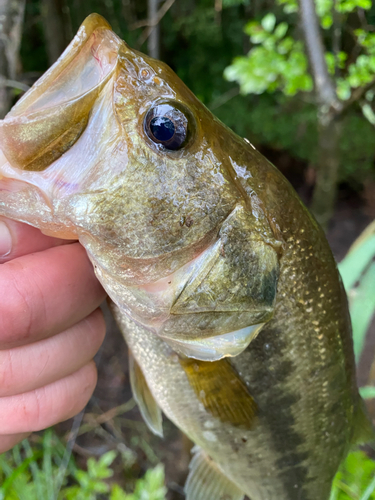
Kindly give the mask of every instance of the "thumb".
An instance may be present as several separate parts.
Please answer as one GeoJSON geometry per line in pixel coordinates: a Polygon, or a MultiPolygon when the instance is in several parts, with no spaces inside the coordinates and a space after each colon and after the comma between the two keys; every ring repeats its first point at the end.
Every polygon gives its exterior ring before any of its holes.
{"type": "Polygon", "coordinates": [[[28,254],[38,252],[46,249],[71,242],[70,240],[65,240],[44,235],[40,230],[33,227],[4,217],[0,217],[0,264],[28,254]]]}

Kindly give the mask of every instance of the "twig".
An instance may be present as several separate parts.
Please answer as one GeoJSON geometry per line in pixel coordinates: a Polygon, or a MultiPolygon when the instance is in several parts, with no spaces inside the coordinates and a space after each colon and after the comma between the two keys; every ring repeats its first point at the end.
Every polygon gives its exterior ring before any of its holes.
{"type": "Polygon", "coordinates": [[[364,86],[356,89],[352,92],[351,97],[347,100],[343,102],[341,110],[343,112],[345,111],[354,104],[361,100],[364,95],[375,86],[375,79],[372,80],[372,81],[368,83],[364,86]]]}
{"type": "Polygon", "coordinates": [[[218,108],[236,96],[240,93],[240,91],[239,87],[234,87],[222,94],[208,105],[207,107],[212,111],[218,108]]]}
{"type": "Polygon", "coordinates": [[[374,26],[368,24],[367,21],[364,9],[359,8],[358,11],[358,17],[361,23],[361,26],[363,30],[368,31],[374,31],[374,26]]]}
{"type": "Polygon", "coordinates": [[[55,500],[57,500],[60,491],[64,480],[70,459],[80,427],[85,410],[84,408],[79,414],[74,417],[72,427],[70,433],[70,437],[66,446],[63,458],[60,466],[58,472],[56,480],[55,500]]]}
{"type": "Polygon", "coordinates": [[[151,19],[145,19],[134,23],[130,26],[130,30],[134,30],[143,27],[147,26],[152,27],[156,26],[164,16],[176,0],[167,0],[159,10],[154,18],[150,20],[151,19]]]}
{"type": "Polygon", "coordinates": [[[214,5],[215,11],[215,16],[217,24],[219,24],[221,23],[222,9],[222,0],[215,0],[215,7],[214,5]]]}
{"type": "MultiPolygon", "coordinates": [[[[111,409],[101,415],[97,415],[86,413],[84,417],[85,424],[80,427],[77,437],[88,432],[94,429],[102,424],[107,422],[118,416],[127,412],[134,408],[136,404],[133,398],[124,404],[111,409]]],[[[68,440],[69,438],[70,432],[68,435],[68,440]]]]}
{"type": "Polygon", "coordinates": [[[167,12],[172,6],[176,0],[166,0],[166,1],[159,10],[156,16],[145,24],[142,25],[147,27],[142,33],[138,39],[136,45],[140,48],[143,44],[149,37],[153,29],[161,20],[167,12]]]}
{"type": "Polygon", "coordinates": [[[15,88],[21,90],[25,92],[29,90],[30,87],[27,85],[17,81],[8,79],[5,78],[0,76],[0,86],[7,87],[15,88]]]}

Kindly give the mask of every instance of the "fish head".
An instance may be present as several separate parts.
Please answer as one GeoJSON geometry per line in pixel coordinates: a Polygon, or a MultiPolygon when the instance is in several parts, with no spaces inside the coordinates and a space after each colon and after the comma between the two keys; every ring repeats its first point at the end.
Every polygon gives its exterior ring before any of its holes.
{"type": "Polygon", "coordinates": [[[281,243],[268,221],[263,202],[257,195],[256,168],[251,147],[217,120],[191,92],[169,67],[134,50],[114,34],[104,19],[95,14],[86,19],[72,42],[57,62],[23,97],[0,124],[0,175],[1,213],[39,227],[44,233],[65,238],[79,239],[86,249],[100,280],[110,296],[121,310],[168,342],[180,353],[200,359],[218,359],[240,353],[272,316],[276,298],[281,243]],[[251,198],[237,179],[238,169],[250,164],[247,175],[254,188],[251,198]]]}

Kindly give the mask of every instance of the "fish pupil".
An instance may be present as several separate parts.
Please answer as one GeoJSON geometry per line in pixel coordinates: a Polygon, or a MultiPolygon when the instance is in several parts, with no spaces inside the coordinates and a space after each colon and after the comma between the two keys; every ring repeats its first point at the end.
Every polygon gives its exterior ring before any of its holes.
{"type": "Polygon", "coordinates": [[[192,125],[193,119],[190,112],[180,103],[171,102],[156,105],[151,107],[146,114],[144,118],[144,131],[148,137],[159,149],[159,151],[172,151],[180,149],[187,144],[191,137],[192,125]]]}
{"type": "Polygon", "coordinates": [[[150,123],[150,129],[153,135],[157,140],[161,142],[168,141],[172,138],[175,132],[175,126],[171,119],[163,116],[159,116],[152,119],[150,123]]]}

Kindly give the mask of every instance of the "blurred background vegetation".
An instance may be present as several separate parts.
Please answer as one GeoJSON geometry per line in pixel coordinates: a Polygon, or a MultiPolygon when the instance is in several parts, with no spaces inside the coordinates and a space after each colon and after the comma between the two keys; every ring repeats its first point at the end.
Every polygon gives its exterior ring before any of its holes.
{"type": "MultiPolygon", "coordinates": [[[[375,352],[375,226],[371,222],[375,216],[375,3],[368,0],[264,0],[0,0],[0,118],[4,116],[13,104],[61,54],[86,16],[93,12],[103,15],[111,24],[115,32],[131,46],[166,62],[214,114],[241,136],[246,137],[284,173],[323,226],[340,267],[349,298],[353,323],[355,351],[359,369],[357,375],[370,412],[374,418],[375,352]],[[351,243],[368,227],[356,243],[351,243]]],[[[100,377],[97,389],[85,412],[73,420],[33,437],[0,458],[0,500],[64,499],[69,500],[109,498],[113,500],[177,500],[183,498],[182,486],[188,469],[190,444],[170,422],[164,422],[166,439],[162,442],[150,433],[141,421],[129,389],[126,349],[112,320],[108,315],[108,335],[97,359],[100,377]],[[165,473],[159,464],[165,462],[165,473]]],[[[372,450],[352,452],[335,479],[331,500],[375,499],[375,464],[372,450]]]]}

